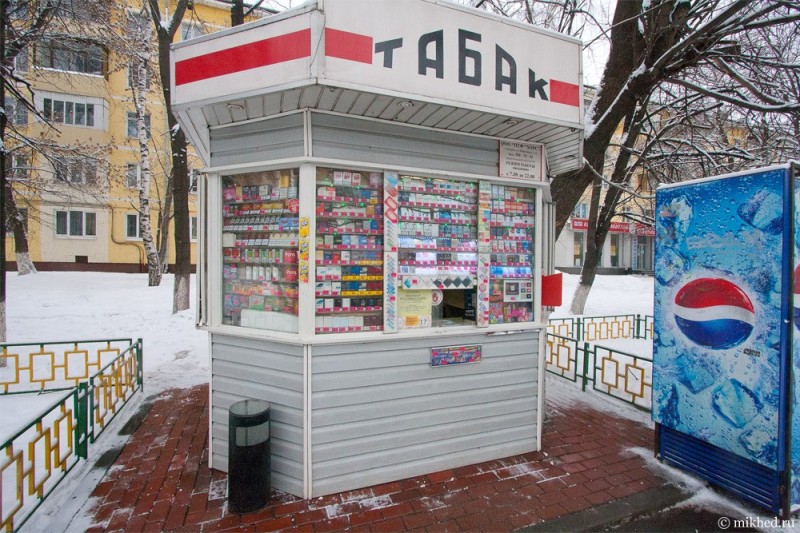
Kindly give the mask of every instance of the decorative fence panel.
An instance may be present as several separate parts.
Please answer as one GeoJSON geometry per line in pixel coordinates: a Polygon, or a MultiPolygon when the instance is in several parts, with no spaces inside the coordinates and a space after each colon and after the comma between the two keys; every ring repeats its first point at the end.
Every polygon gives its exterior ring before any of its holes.
{"type": "Polygon", "coordinates": [[[56,395],[55,400],[28,424],[2,443],[0,450],[0,531],[17,531],[79,461],[87,458],[90,444],[98,437],[120,410],[143,385],[141,339],[114,339],[27,344],[0,344],[0,357],[6,357],[7,366],[0,368],[0,395],[12,400],[28,402],[33,395],[40,399],[42,394],[56,395]]]}
{"type": "Polygon", "coordinates": [[[610,395],[648,410],[651,410],[652,380],[652,360],[617,350],[598,345],[595,345],[590,353],[594,360],[594,372],[592,380],[594,390],[610,395]]]}
{"type": "Polygon", "coordinates": [[[546,364],[547,371],[574,382],[580,381],[583,391],[590,383],[594,390],[625,401],[647,410],[651,410],[652,380],[652,359],[593,343],[595,341],[625,339],[653,339],[653,317],[648,315],[615,315],[613,316],[561,318],[548,321],[546,364]]]}

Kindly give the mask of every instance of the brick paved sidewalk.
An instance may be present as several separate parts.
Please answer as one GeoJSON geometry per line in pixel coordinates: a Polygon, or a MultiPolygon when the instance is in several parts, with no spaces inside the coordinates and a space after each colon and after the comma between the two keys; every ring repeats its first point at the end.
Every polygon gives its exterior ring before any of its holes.
{"type": "Polygon", "coordinates": [[[642,458],[630,451],[630,447],[652,448],[652,430],[642,424],[579,404],[550,406],[543,434],[543,452],[525,454],[305,501],[283,493],[274,493],[269,505],[256,513],[238,516],[227,511],[225,474],[207,467],[208,407],[208,385],[188,389],[168,391],[159,397],[112,467],[92,493],[93,525],[88,531],[270,531],[274,530],[321,531],[348,530],[373,531],[508,531],[539,523],[666,484],[664,480],[646,468],[642,458]]]}

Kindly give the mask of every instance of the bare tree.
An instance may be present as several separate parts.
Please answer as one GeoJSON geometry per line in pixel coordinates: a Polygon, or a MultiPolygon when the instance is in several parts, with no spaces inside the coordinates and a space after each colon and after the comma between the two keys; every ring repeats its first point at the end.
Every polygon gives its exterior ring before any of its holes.
{"type": "Polygon", "coordinates": [[[145,14],[136,14],[131,16],[130,24],[133,41],[138,45],[131,55],[133,78],[131,86],[136,116],[136,127],[140,158],[140,170],[138,198],[139,228],[147,260],[148,270],[148,286],[160,286],[163,272],[163,263],[153,233],[151,221],[151,184],[153,179],[149,144],[150,133],[145,122],[148,89],[150,77],[147,69],[152,55],[152,39],[149,25],[145,14]]]}
{"type": "Polygon", "coordinates": [[[187,156],[188,146],[186,138],[173,113],[171,103],[170,45],[180,27],[190,0],[178,0],[170,19],[163,21],[157,0],[148,0],[149,13],[155,29],[158,48],[158,67],[170,132],[171,156],[171,178],[174,207],[175,276],[173,295],[173,312],[189,309],[190,279],[190,232],[189,199],[190,178],[187,156]]]}

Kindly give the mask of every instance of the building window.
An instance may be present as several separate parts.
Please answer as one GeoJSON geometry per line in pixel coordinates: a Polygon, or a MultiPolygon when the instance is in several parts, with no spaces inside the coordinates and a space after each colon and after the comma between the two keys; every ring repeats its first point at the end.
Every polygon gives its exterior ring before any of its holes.
{"type": "Polygon", "coordinates": [[[190,241],[197,241],[198,231],[198,217],[193,215],[190,219],[190,241]]]}
{"type": "Polygon", "coordinates": [[[205,30],[202,25],[192,21],[188,22],[181,22],[181,40],[185,40],[194,38],[199,37],[205,34],[205,30]]]}
{"type": "Polygon", "coordinates": [[[69,211],[56,211],[55,216],[56,220],[55,227],[57,236],[79,237],[92,237],[96,236],[96,213],[87,211],[73,210],[69,211]]]}
{"type": "Polygon", "coordinates": [[[107,51],[101,46],[92,42],[62,38],[44,39],[37,45],[34,60],[36,66],[70,72],[99,75],[105,75],[107,60],[107,51]]]}
{"type": "Polygon", "coordinates": [[[91,127],[95,127],[95,104],[93,103],[75,101],[45,97],[43,100],[43,108],[42,113],[45,118],[51,122],[69,125],[91,127]]]}
{"type": "Polygon", "coordinates": [[[126,214],[126,239],[141,239],[140,226],[140,216],[137,212],[136,214],[126,214]]]}
{"type": "Polygon", "coordinates": [[[9,154],[5,161],[6,163],[6,175],[9,180],[14,181],[28,181],[30,177],[30,165],[29,156],[22,154],[9,154]]]}
{"type": "Polygon", "coordinates": [[[141,186],[141,165],[134,163],[128,163],[126,171],[126,185],[128,188],[137,189],[141,186]]]}
{"type": "Polygon", "coordinates": [[[191,193],[195,193],[197,192],[198,182],[198,173],[196,170],[192,169],[189,176],[190,178],[190,183],[189,192],[191,193]]]}
{"type": "MultiPolygon", "coordinates": [[[[128,112],[127,117],[127,136],[130,138],[138,138],[137,125],[137,116],[135,112],[128,112]]],[[[148,139],[151,138],[150,129],[150,115],[146,114],[144,117],[144,124],[148,139]]]]}
{"type": "Polygon", "coordinates": [[[580,232],[574,232],[573,235],[574,242],[573,249],[573,265],[580,268],[583,264],[585,241],[585,234],[580,232]]]}
{"type": "Polygon", "coordinates": [[[29,60],[28,48],[22,48],[14,58],[14,69],[18,72],[28,72],[29,60]]]}
{"type": "Polygon", "coordinates": [[[24,103],[21,102],[16,98],[12,96],[6,96],[5,101],[5,106],[8,119],[13,125],[28,125],[28,110],[24,103]]]}
{"type": "Polygon", "coordinates": [[[588,205],[585,203],[580,203],[576,205],[576,206],[572,214],[573,217],[576,218],[584,219],[588,218],[588,205]]]}
{"type": "Polygon", "coordinates": [[[60,16],[81,20],[90,20],[93,13],[91,7],[89,0],[59,0],[58,7],[58,12],[60,16]]]}
{"type": "Polygon", "coordinates": [[[55,157],[54,162],[55,176],[57,181],[81,185],[95,182],[97,173],[96,162],[90,159],[73,157],[55,157]]]}

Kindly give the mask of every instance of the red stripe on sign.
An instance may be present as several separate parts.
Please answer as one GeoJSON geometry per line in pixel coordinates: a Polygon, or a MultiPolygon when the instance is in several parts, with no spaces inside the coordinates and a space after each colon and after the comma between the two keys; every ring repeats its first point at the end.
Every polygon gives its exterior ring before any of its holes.
{"type": "Polygon", "coordinates": [[[325,28],[325,56],[334,57],[363,63],[372,64],[373,50],[373,41],[372,37],[329,28],[325,28]]]}
{"type": "Polygon", "coordinates": [[[575,106],[580,106],[580,87],[577,85],[551,79],[550,82],[550,100],[557,103],[575,106]]]}
{"type": "Polygon", "coordinates": [[[310,57],[311,49],[311,32],[309,28],[299,31],[254,42],[202,55],[176,62],[175,67],[175,85],[180,85],[293,60],[310,57]]]}

